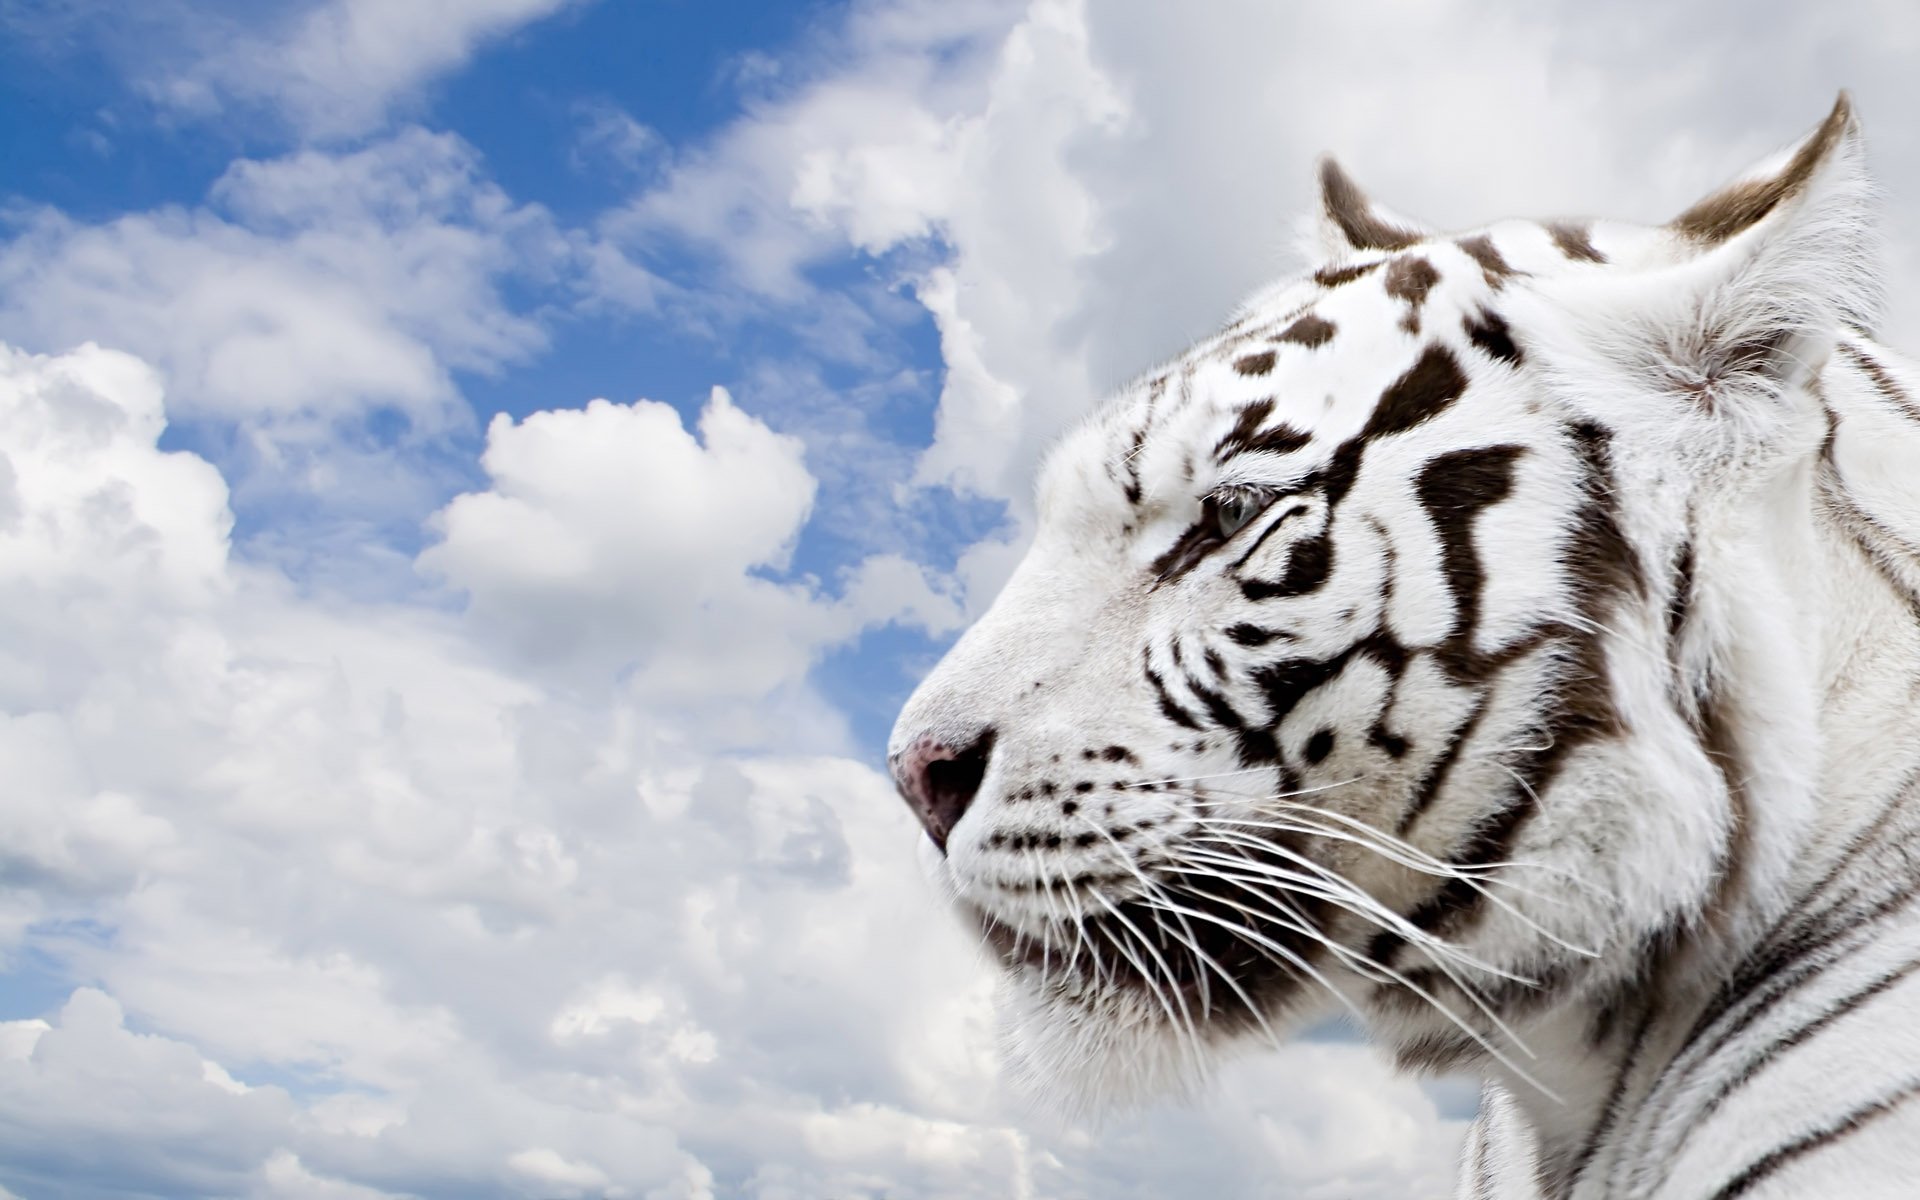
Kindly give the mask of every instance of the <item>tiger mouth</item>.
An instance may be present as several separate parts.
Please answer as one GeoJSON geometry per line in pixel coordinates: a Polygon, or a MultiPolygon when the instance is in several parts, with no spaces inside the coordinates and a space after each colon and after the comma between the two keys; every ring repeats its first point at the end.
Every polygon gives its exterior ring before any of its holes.
{"type": "Polygon", "coordinates": [[[1200,1018],[1258,1020],[1267,1008],[1312,978],[1327,936],[1319,927],[1318,903],[1311,896],[1284,897],[1289,911],[1261,912],[1259,899],[1237,893],[1232,882],[1201,876],[1130,898],[1104,899],[1074,918],[1051,920],[1034,931],[1014,927],[969,904],[967,912],[980,936],[1006,972],[1035,986],[1051,1000],[1084,1001],[1131,993],[1162,1009],[1166,1019],[1187,1022],[1200,1018]]]}

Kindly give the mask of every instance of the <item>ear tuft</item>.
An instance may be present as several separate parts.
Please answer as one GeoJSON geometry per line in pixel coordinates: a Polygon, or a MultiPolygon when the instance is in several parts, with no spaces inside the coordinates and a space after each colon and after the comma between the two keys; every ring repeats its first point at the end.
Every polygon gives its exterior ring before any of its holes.
{"type": "Polygon", "coordinates": [[[1720,421],[1745,444],[1814,446],[1827,429],[1818,398],[1807,388],[1848,329],[1871,333],[1880,307],[1880,248],[1874,227],[1874,192],[1852,103],[1844,94],[1815,132],[1689,209],[1668,226],[1670,258],[1643,266],[1571,274],[1538,283],[1540,361],[1555,361],[1569,394],[1589,394],[1603,377],[1620,381],[1620,395],[1684,400],[1693,411],[1720,421]],[[1558,315],[1568,322],[1552,333],[1558,315]]]}
{"type": "Polygon", "coordinates": [[[1761,165],[1744,178],[1704,198],[1670,222],[1670,227],[1684,236],[1709,245],[1721,243],[1759,222],[1786,200],[1803,192],[1825,164],[1859,144],[1859,127],[1848,92],[1842,91],[1822,125],[1786,155],[1784,165],[1777,158],[1761,165]]]}
{"type": "Polygon", "coordinates": [[[1336,257],[1359,251],[1393,251],[1407,248],[1424,240],[1428,233],[1415,223],[1388,212],[1374,204],[1331,156],[1320,159],[1319,170],[1321,201],[1320,241],[1324,250],[1336,257]]]}
{"type": "Polygon", "coordinates": [[[1564,372],[1573,390],[1609,373],[1627,379],[1630,392],[1684,398],[1702,412],[1734,419],[1733,427],[1761,436],[1800,437],[1825,432],[1817,401],[1805,390],[1847,329],[1871,333],[1879,308],[1878,245],[1873,217],[1875,192],[1866,171],[1862,138],[1849,98],[1843,93],[1828,116],[1811,135],[1695,205],[1670,224],[1672,259],[1644,269],[1581,273],[1541,284],[1542,299],[1570,318],[1564,372]]]}
{"type": "Polygon", "coordinates": [[[1867,333],[1876,323],[1881,297],[1873,186],[1866,170],[1863,140],[1849,96],[1843,92],[1822,124],[1800,142],[1694,206],[1671,224],[1682,245],[1694,248],[1695,284],[1705,328],[1722,330],[1722,341],[1757,345],[1772,341],[1801,356],[1801,365],[1814,369],[1844,325],[1867,333]]]}

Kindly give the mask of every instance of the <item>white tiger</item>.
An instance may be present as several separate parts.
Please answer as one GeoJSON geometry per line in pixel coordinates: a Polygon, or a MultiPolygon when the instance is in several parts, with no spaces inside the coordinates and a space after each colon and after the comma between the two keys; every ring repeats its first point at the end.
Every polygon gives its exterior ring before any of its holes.
{"type": "Polygon", "coordinates": [[[996,603],[921,686],[898,720],[890,755],[900,788],[925,825],[929,868],[1003,964],[1012,1064],[1064,1104],[1110,1103],[1195,1081],[1220,1052],[1346,1006],[1406,1070],[1474,1069],[1489,1085],[1462,1176],[1464,1196],[1713,1198],[1920,1196],[1920,392],[1913,371],[1869,339],[1879,301],[1868,182],[1855,118],[1844,95],[1816,133],[1664,226],[1514,221],[1445,236],[1373,206],[1331,161],[1322,166],[1324,267],[1260,294],[1226,329],[1125,390],[1059,444],[1043,472],[1034,545],[996,603]]]}

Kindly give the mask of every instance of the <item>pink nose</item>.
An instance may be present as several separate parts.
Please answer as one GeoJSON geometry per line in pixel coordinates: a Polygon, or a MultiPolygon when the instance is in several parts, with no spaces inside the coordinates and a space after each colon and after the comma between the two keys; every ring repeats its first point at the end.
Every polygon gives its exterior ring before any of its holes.
{"type": "Polygon", "coordinates": [[[977,795],[988,765],[996,733],[989,727],[964,748],[954,749],[925,735],[915,740],[891,762],[898,790],[913,810],[936,847],[944,854],[948,838],[977,795]]]}

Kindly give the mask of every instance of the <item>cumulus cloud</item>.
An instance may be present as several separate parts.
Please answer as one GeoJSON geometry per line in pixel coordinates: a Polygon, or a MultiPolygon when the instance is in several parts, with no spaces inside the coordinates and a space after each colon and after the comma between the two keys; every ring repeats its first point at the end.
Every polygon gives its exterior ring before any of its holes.
{"type": "Polygon", "coordinates": [[[326,436],[328,420],[394,409],[425,430],[444,430],[469,418],[450,377],[454,370],[486,372],[523,360],[546,345],[540,326],[508,305],[501,288],[508,277],[539,271],[560,253],[561,236],[538,207],[516,205],[481,175],[477,154],[456,136],[410,129],[351,153],[302,152],[273,160],[236,162],[213,185],[206,208],[158,210],[90,226],[45,208],[14,215],[11,235],[0,247],[0,334],[14,344],[51,352],[94,339],[137,354],[164,370],[180,416],[214,418],[277,435],[326,436]]]}
{"type": "Polygon", "coordinates": [[[548,346],[547,315],[528,295],[556,295],[564,307],[586,246],[581,236],[558,229],[543,208],[515,203],[486,178],[478,154],[456,135],[408,129],[347,152],[308,151],[233,163],[211,186],[206,202],[86,222],[50,208],[20,208],[0,217],[0,339],[42,353],[57,353],[88,340],[134,353],[160,370],[173,412],[222,463],[246,510],[276,509],[275,520],[251,526],[248,551],[361,594],[388,593],[411,580],[405,560],[386,547],[413,542],[418,522],[462,482],[465,464],[445,451],[478,433],[461,382],[524,365],[548,346]]]}
{"type": "MultiPolygon", "coordinates": [[[[807,596],[747,575],[752,568],[782,568],[814,501],[815,487],[797,440],[775,434],[716,388],[700,420],[698,441],[670,405],[644,400],[624,406],[597,399],[583,409],[540,412],[518,424],[504,414],[493,419],[481,461],[493,485],[489,491],[459,496],[435,518],[443,540],[422,556],[422,564],[471,593],[476,613],[507,626],[535,655],[550,655],[584,647],[609,653],[612,642],[646,639],[668,645],[684,638],[687,623],[706,613],[743,633],[792,624],[775,609],[786,595],[805,605],[807,596]]],[[[718,679],[735,675],[730,662],[703,671],[718,679]]],[[[758,679],[744,686],[764,691],[758,679]]]]}
{"type": "MultiPolygon", "coordinates": [[[[0,1026],[0,1143],[40,1149],[4,1156],[0,1182],[29,1191],[57,1179],[74,1194],[381,1195],[557,1195],[706,1196],[1151,1194],[1195,1136],[1193,1117],[1134,1123],[1121,1156],[1083,1131],[1030,1132],[995,1076],[989,978],[918,878],[911,821],[876,771],[850,760],[724,750],[728,737],[666,686],[579,695],[579,682],[490,664],[488,617],[305,600],[273,571],[228,557],[223,481],[199,458],[157,449],[165,414],[154,373],[125,354],[90,348],[50,359],[10,352],[0,364],[0,446],[15,480],[17,525],[0,567],[40,604],[3,607],[6,645],[22,648],[7,712],[9,903],[0,954],[30,952],[82,986],[57,1013],[0,1026]],[[90,653],[39,636],[46,613],[62,612],[90,653]],[[150,599],[138,578],[182,581],[150,599]]],[[[447,524],[440,567],[457,564],[476,591],[575,622],[624,588],[674,616],[744,589],[755,565],[779,558],[812,495],[798,449],[718,396],[692,435],[662,406],[605,404],[495,427],[492,502],[447,524]],[[717,522],[685,543],[657,526],[668,495],[717,522]],[[648,538],[684,594],[637,573],[628,538],[648,538]]],[[[822,605],[953,618],[908,562],[876,557],[822,605]]],[[[1435,1142],[1456,1136],[1411,1084],[1366,1100],[1435,1142]]],[[[1245,1139],[1323,1095],[1314,1083],[1244,1098],[1245,1139]]],[[[1309,1164],[1300,1178],[1402,1178],[1402,1162],[1359,1149],[1331,1175],[1309,1164]]],[[[688,661],[722,661],[737,629],[683,626],[688,661]]]]}
{"type": "Polygon", "coordinates": [[[816,485],[798,439],[775,433],[716,387],[698,421],[697,438],[671,406],[643,399],[627,406],[596,399],[583,409],[544,411],[518,423],[503,415],[493,419],[481,461],[491,487],[457,497],[432,519],[440,540],[420,554],[419,568],[466,593],[470,614],[531,670],[624,679],[629,690],[652,703],[703,714],[728,745],[832,745],[843,740],[802,683],[821,651],[889,620],[949,633],[960,621],[955,603],[935,591],[922,570],[896,555],[874,555],[853,569],[836,599],[816,579],[778,580],[815,503],[816,485]]]}
{"type": "Polygon", "coordinates": [[[849,244],[873,252],[931,234],[954,185],[954,144],[964,131],[958,116],[977,98],[997,44],[1019,9],[1005,0],[970,0],[945,6],[921,2],[857,6],[840,35],[843,41],[800,77],[771,80],[765,94],[750,103],[752,118],[732,123],[708,143],[683,149],[664,173],[598,222],[606,242],[639,256],[666,244],[706,255],[731,287],[729,304],[792,304],[818,296],[805,272],[849,244]]]}
{"type": "MultiPolygon", "coordinates": [[[[582,239],[501,193],[459,138],[409,129],[347,149],[235,164],[200,205],[85,224],[46,209],[19,212],[0,256],[0,334],[39,353],[0,351],[0,880],[0,959],[69,983],[62,1001],[0,1025],[0,1188],[66,1195],[820,1197],[1408,1196],[1444,1192],[1459,1114],[1352,1043],[1309,1041],[1244,1059],[1202,1099],[1084,1128],[1058,1126],[1005,1092],[996,1065],[990,974],[919,881],[911,820],[874,767],[831,752],[848,739],[809,676],[823,654],[888,620],[939,635],[982,608],[1018,556],[1018,535],[919,548],[901,516],[967,493],[1021,505],[1032,460],[1104,388],[1180,345],[1278,268],[1315,151],[1336,148],[1383,198],[1446,224],[1529,210],[1662,215],[1819,114],[1832,83],[1852,82],[1877,130],[1909,94],[1902,56],[1920,27],[1905,7],[1864,5],[1851,25],[1774,4],[1735,53],[1695,13],[1444,5],[1166,10],[1149,4],[862,3],[802,73],[757,68],[743,119],[703,145],[662,149],[613,109],[588,114],[582,152],[640,163],[635,196],[582,239]],[[828,384],[749,376],[690,419],[648,399],[496,419],[460,495],[397,499],[376,464],[353,480],[386,515],[438,512],[411,572],[448,590],[444,605],[321,595],[230,542],[241,478],[160,444],[169,414],[254,439],[287,470],[340,470],[341,429],[385,410],[442,440],[468,421],[456,378],[525,363],[546,345],[541,322],[506,299],[513,282],[574,265],[603,304],[654,312],[668,293],[642,262],[665,246],[717,267],[713,307],[797,314],[835,362],[861,362],[874,305],[834,296],[811,272],[853,254],[881,258],[938,330],[945,386],[932,443],[914,466],[842,413],[828,384]],[[794,571],[795,547],[829,529],[848,552],[831,579],[794,571]]],[[[202,56],[177,103],[275,105],[316,137],[372,128],[428,78],[559,3],[364,5],[328,0],[251,39],[255,60],[202,56]]],[[[1891,190],[1920,195],[1912,164],[1883,150],[1891,190]]]]}
{"type": "MultiPolygon", "coordinates": [[[[878,255],[928,235],[951,247],[947,262],[923,275],[917,294],[939,327],[947,373],[936,436],[917,478],[1023,504],[1033,462],[1048,440],[1101,394],[1210,329],[1243,297],[1296,262],[1288,248],[1296,216],[1310,205],[1311,161],[1336,150],[1378,196],[1445,225],[1471,226],[1506,215],[1599,213],[1659,221],[1816,120],[1840,85],[1856,88],[1866,115],[1901,113],[1908,91],[1902,49],[1920,39],[1920,19],[1873,0],[1850,6],[1851,19],[1771,5],[1731,39],[1717,10],[1647,8],[1644,22],[1565,3],[1515,10],[1481,0],[1454,0],[1413,10],[1383,1],[1307,9],[1242,4],[1192,12],[1131,3],[1036,0],[978,41],[963,70],[943,76],[894,68],[854,70],[803,89],[734,126],[704,157],[634,203],[622,220],[700,235],[700,224],[675,213],[754,212],[757,235],[730,248],[740,278],[765,290],[791,289],[811,232],[878,255]]],[[[1920,231],[1903,209],[1888,214],[1898,256],[1920,231]]],[[[1920,173],[1900,159],[1897,190],[1920,190],[1920,173]]],[[[1920,310],[1901,303],[1894,320],[1912,328],[1920,310]]]]}
{"type": "MultiPolygon", "coordinates": [[[[175,1194],[241,1194],[244,1178],[321,1185],[341,1177],[406,1193],[431,1179],[472,1178],[471,1194],[516,1194],[528,1167],[564,1162],[649,1188],[702,1175],[665,1126],[650,1061],[628,1059],[601,1073],[583,1056],[577,1081],[535,1053],[572,988],[579,949],[606,974],[642,946],[672,978],[676,898],[689,881],[667,867],[675,837],[646,815],[634,765],[605,760],[630,747],[612,731],[643,720],[637,711],[600,723],[481,665],[450,621],[398,610],[335,611],[296,599],[282,578],[226,559],[224,487],[204,461],[156,449],[163,418],[153,373],[123,354],[90,348],[58,359],[8,353],[0,380],[1,442],[16,489],[3,577],[38,605],[8,605],[6,645],[22,648],[6,716],[11,770],[9,864],[7,954],[26,948],[107,990],[79,993],[50,1031],[12,1025],[4,1042],[40,1072],[5,1091],[23,1100],[6,1141],[51,1147],[23,1179],[72,1176],[83,1161],[175,1194]],[[164,1069],[183,1083],[177,1118],[141,1139],[78,1100],[103,1086],[64,1069],[75,1061],[134,1096],[142,1072],[164,1069]],[[323,1098],[295,1103],[281,1090],[227,1086],[262,1069],[295,1073],[323,1098]],[[530,939],[547,941],[556,971],[502,969],[530,939]],[[72,645],[38,636],[36,624],[63,610],[72,645]],[[123,1005],[162,1041],[133,1040],[119,1026],[123,1005]],[[88,1046],[78,1058],[52,1056],[70,1032],[88,1046]],[[608,1107],[654,1106],[652,1119],[617,1117],[608,1107]],[[117,1156],[97,1153],[110,1134],[130,1148],[117,1156]],[[178,595],[137,585],[183,578],[178,595]],[[554,724],[575,733],[571,749],[547,735],[554,724]],[[180,1157],[204,1141],[206,1162],[180,1157]]],[[[832,820],[810,810],[765,816],[770,860],[804,865],[832,852],[832,820]]],[[[720,791],[717,803],[755,808],[751,787],[720,791]]],[[[671,709],[647,714],[645,724],[673,724],[671,709]]]]}
{"type": "Polygon", "coordinates": [[[76,989],[52,1022],[10,1022],[7,1052],[0,1056],[0,1125],[6,1129],[10,1177],[24,1187],[58,1185],[82,1194],[109,1194],[117,1185],[137,1180],[150,1189],[185,1194],[215,1194],[242,1180],[269,1152],[275,1129],[286,1126],[294,1106],[280,1089],[239,1089],[223,1085],[224,1072],[184,1042],[127,1030],[121,1005],[97,989],[76,989]],[[84,1125],[74,1129],[73,1118],[85,1113],[84,1125]]]}

